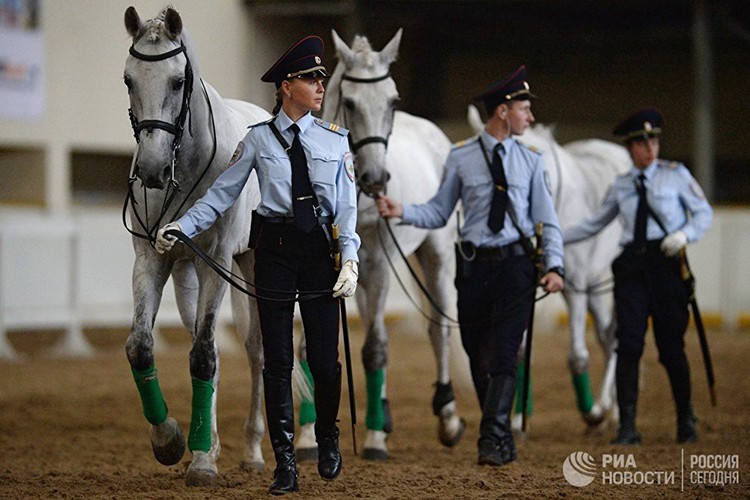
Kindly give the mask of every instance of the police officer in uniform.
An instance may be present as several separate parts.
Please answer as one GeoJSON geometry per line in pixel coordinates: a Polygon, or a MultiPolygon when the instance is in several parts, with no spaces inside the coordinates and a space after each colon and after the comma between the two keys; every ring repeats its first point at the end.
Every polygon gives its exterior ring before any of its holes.
{"type": "Polygon", "coordinates": [[[545,167],[542,156],[512,136],[522,134],[534,120],[530,100],[536,97],[529,91],[525,66],[521,67],[474,99],[483,102],[489,117],[484,130],[479,136],[462,142],[454,146],[446,162],[443,180],[436,195],[424,205],[403,205],[381,194],[376,202],[382,217],[401,217],[402,223],[424,228],[435,228],[445,226],[459,199],[464,207],[465,223],[459,232],[461,241],[457,247],[457,272],[455,283],[458,293],[458,312],[462,342],[470,361],[472,377],[482,412],[478,445],[478,464],[502,465],[516,459],[516,450],[510,427],[510,414],[516,385],[516,356],[533,304],[537,272],[523,241],[533,235],[536,222],[544,224],[543,239],[545,259],[541,284],[547,292],[559,292],[563,286],[563,260],[562,237],[550,190],[545,180],[545,167]]]}
{"type": "Polygon", "coordinates": [[[293,330],[294,298],[297,293],[307,343],[307,357],[315,385],[314,396],[317,415],[316,430],[319,457],[318,470],[321,477],[330,481],[340,475],[341,463],[336,422],[341,392],[341,366],[338,359],[339,298],[353,295],[357,283],[359,238],[355,231],[357,213],[353,163],[345,129],[313,117],[311,111],[320,111],[324,92],[323,79],[331,76],[321,64],[323,40],[316,36],[308,36],[293,45],[262,77],[262,81],[275,83],[278,102],[272,120],[252,126],[238,145],[228,168],[184,216],[159,231],[156,246],[158,251],[169,251],[175,239],[164,235],[165,230],[175,228],[192,237],[206,229],[233,204],[253,170],[257,172],[262,200],[253,216],[250,246],[255,250],[255,277],[259,298],[257,302],[264,349],[264,393],[269,434],[276,461],[274,480],[269,489],[274,495],[298,491],[298,475],[293,444],[294,422],[291,376],[293,361],[293,330]],[[330,223],[338,224],[343,267],[337,275],[331,257],[330,223]],[[309,293],[328,289],[328,293],[309,293]]]}
{"type": "Polygon", "coordinates": [[[677,421],[677,443],[696,442],[695,419],[691,405],[690,371],[684,349],[684,336],[688,323],[689,290],[680,277],[680,254],[689,242],[697,241],[711,225],[712,210],[700,186],[683,164],[658,159],[663,118],[657,109],[648,108],[638,111],[625,119],[613,129],[613,134],[622,136],[633,162],[633,169],[617,177],[596,213],[586,220],[564,231],[564,244],[571,244],[597,234],[619,215],[624,228],[620,242],[624,250],[613,262],[612,267],[615,283],[614,296],[617,321],[617,352],[616,383],[621,425],[613,444],[633,445],[642,442],[635,425],[640,360],[643,350],[649,315],[652,320],[655,339],[660,361],[667,371],[676,407],[677,421]]]}

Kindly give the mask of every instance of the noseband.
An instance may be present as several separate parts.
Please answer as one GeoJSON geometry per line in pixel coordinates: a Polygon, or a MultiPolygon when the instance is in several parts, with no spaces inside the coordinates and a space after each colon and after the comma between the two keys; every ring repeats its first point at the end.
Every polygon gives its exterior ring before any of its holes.
{"type": "Polygon", "coordinates": [[[182,42],[180,46],[174,49],[160,54],[150,55],[139,52],[135,49],[134,44],[130,47],[129,51],[132,56],[143,61],[158,61],[167,59],[176,56],[181,53],[184,53],[186,59],[185,72],[185,80],[183,88],[183,92],[181,108],[176,123],[173,124],[162,120],[139,120],[134,114],[131,107],[128,111],[136,142],[140,143],[140,132],[144,129],[152,129],[156,128],[164,130],[174,135],[174,139],[172,145],[173,159],[171,167],[171,179],[174,183],[174,172],[183,133],[185,123],[189,112],[191,95],[193,90],[193,82],[194,78],[192,68],[185,46],[182,42]]]}
{"type": "MultiPolygon", "coordinates": [[[[372,136],[366,137],[354,143],[349,133],[349,138],[350,148],[353,154],[356,154],[361,147],[368,144],[377,143],[383,144],[387,149],[388,141],[388,137],[376,136],[372,136]]],[[[376,83],[390,78],[390,73],[385,73],[387,74],[378,77],[368,78],[360,78],[349,76],[345,74],[342,76],[342,80],[358,83],[376,83]]]]}

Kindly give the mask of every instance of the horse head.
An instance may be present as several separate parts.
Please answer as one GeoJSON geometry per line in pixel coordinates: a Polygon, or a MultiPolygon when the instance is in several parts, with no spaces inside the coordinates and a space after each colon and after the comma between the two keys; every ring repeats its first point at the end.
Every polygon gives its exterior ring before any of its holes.
{"type": "Polygon", "coordinates": [[[197,79],[197,69],[190,45],[187,41],[180,14],[171,7],[165,8],[157,18],[142,22],[135,8],[131,6],[125,12],[124,21],[127,32],[133,39],[124,72],[124,82],[128,89],[130,105],[129,111],[134,134],[138,145],[131,176],[139,178],[147,188],[163,189],[171,182],[175,182],[174,171],[177,162],[184,129],[190,110],[190,100],[193,88],[193,81],[197,79]]]}
{"type": "Polygon", "coordinates": [[[339,61],[329,86],[332,94],[332,100],[326,99],[327,109],[333,107],[332,120],[341,123],[350,130],[349,137],[351,150],[355,157],[355,167],[359,185],[364,193],[371,196],[384,191],[389,178],[386,166],[386,155],[389,137],[393,128],[394,116],[399,96],[394,80],[390,76],[390,64],[396,59],[403,29],[399,29],[397,33],[380,52],[374,51],[366,37],[357,34],[351,48],[347,46],[333,29],[332,36],[339,61]]]}

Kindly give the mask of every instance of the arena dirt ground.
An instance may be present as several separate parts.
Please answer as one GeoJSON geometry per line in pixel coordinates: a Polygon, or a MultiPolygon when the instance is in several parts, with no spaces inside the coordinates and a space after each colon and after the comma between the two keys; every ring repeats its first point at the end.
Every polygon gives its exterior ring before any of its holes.
{"type": "MultiPolygon", "coordinates": [[[[692,367],[696,413],[699,418],[700,442],[689,445],[676,445],[673,409],[666,376],[657,359],[651,334],[644,360],[638,423],[645,443],[638,447],[617,447],[609,444],[614,428],[588,433],[576,410],[566,362],[567,340],[563,331],[535,335],[533,368],[535,409],[526,438],[518,443],[519,461],[498,469],[475,465],[479,410],[466,380],[455,380],[459,410],[469,423],[465,437],[454,449],[439,445],[430,403],[435,372],[430,348],[418,319],[391,322],[389,392],[395,427],[388,441],[391,457],[387,462],[370,463],[353,454],[346,389],[340,411],[344,472],[335,482],[320,480],[314,464],[301,464],[300,481],[301,493],[293,498],[347,499],[352,498],[566,498],[750,498],[750,393],[747,382],[750,371],[750,332],[710,331],[709,336],[716,371],[718,407],[711,407],[695,331],[688,333],[688,352],[692,367]],[[596,462],[596,480],[584,487],[571,486],[563,474],[562,464],[571,453],[588,452],[596,462]],[[673,484],[603,484],[604,476],[625,478],[628,471],[641,479],[674,472],[673,484]],[[727,485],[696,484],[696,478],[717,477],[717,473],[740,482],[727,485]],[[607,455],[624,454],[620,467],[602,466],[607,455]],[[704,468],[718,456],[721,468],[704,468]],[[702,460],[702,468],[691,466],[691,460],[702,460]]],[[[222,444],[219,485],[213,488],[187,488],[183,479],[188,457],[172,468],[159,465],[151,454],[148,431],[123,348],[126,332],[86,332],[96,347],[96,357],[82,360],[51,359],[44,355],[44,342],[54,342],[54,334],[20,333],[10,336],[14,345],[28,357],[24,363],[0,363],[0,498],[233,499],[266,498],[272,467],[268,439],[264,437],[267,471],[250,473],[241,470],[242,430],[248,403],[249,373],[243,353],[223,351],[218,421],[222,444]]],[[[186,334],[168,335],[168,350],[157,355],[157,365],[170,412],[187,431],[191,389],[188,371],[186,334]]],[[[358,415],[357,440],[360,447],[364,440],[364,383],[359,352],[364,337],[358,328],[352,330],[358,415]]],[[[598,382],[601,371],[601,356],[592,349],[593,378],[598,382]]]]}

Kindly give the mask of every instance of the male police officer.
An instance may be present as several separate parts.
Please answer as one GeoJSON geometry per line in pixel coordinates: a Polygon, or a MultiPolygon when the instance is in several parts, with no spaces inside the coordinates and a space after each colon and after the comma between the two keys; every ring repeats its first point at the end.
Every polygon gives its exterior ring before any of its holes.
{"type": "Polygon", "coordinates": [[[480,426],[478,464],[502,465],[516,459],[517,454],[510,427],[510,414],[516,383],[516,354],[529,318],[538,277],[525,243],[534,233],[535,223],[544,224],[544,272],[540,282],[547,292],[559,292],[563,286],[562,237],[551,194],[545,180],[545,167],[541,154],[530,149],[512,136],[522,134],[534,120],[531,110],[531,94],[526,78],[525,65],[475,98],[483,103],[489,116],[486,127],[480,136],[455,145],[447,159],[444,176],[437,194],[427,203],[420,205],[403,205],[381,194],[376,203],[382,217],[401,217],[403,223],[425,228],[441,227],[445,225],[457,203],[461,199],[466,221],[460,232],[461,241],[457,248],[457,273],[458,309],[462,343],[469,357],[472,377],[483,414],[480,426]]]}
{"type": "Polygon", "coordinates": [[[688,322],[689,291],[681,279],[679,255],[687,243],[697,241],[712,223],[712,210],[699,185],[683,164],[658,159],[663,116],[655,109],[647,108],[632,114],[614,128],[613,133],[622,137],[633,161],[633,168],[615,180],[597,212],[584,222],[564,231],[565,244],[575,243],[598,233],[619,214],[624,228],[620,243],[625,249],[612,265],[615,282],[614,296],[617,320],[617,352],[616,383],[621,426],[612,444],[638,444],[642,439],[635,426],[639,364],[643,350],[648,318],[651,316],[659,358],[669,377],[677,412],[677,441],[681,443],[696,441],[695,419],[691,405],[690,371],[684,349],[684,336],[688,322]]]}

